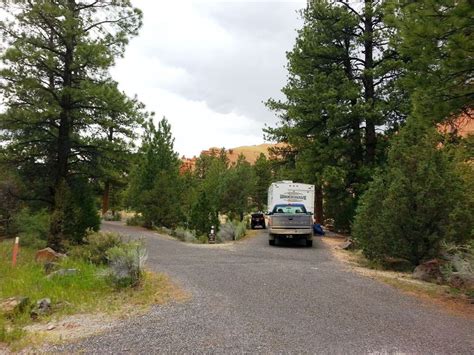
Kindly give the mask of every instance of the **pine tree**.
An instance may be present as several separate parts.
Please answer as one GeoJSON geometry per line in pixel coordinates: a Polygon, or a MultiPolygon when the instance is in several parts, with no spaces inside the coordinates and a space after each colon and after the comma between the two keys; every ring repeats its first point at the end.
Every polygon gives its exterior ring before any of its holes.
{"type": "Polygon", "coordinates": [[[463,112],[470,114],[472,120],[472,106],[474,99],[474,90],[473,86],[474,68],[472,61],[474,50],[474,7],[471,0],[426,0],[414,1],[406,0],[400,1],[387,1],[386,6],[390,22],[397,30],[391,39],[404,62],[405,72],[402,84],[411,94],[411,100],[414,112],[417,116],[436,123],[456,117],[463,112]]]}
{"type": "Polygon", "coordinates": [[[156,128],[151,118],[145,123],[142,144],[136,157],[137,161],[131,176],[128,192],[128,199],[130,206],[143,215],[146,227],[157,226],[174,227],[181,218],[181,183],[179,173],[180,162],[177,154],[174,150],[174,140],[172,136],[171,127],[166,118],[163,118],[156,128]]]}
{"type": "Polygon", "coordinates": [[[225,179],[223,191],[224,191],[220,212],[226,213],[230,215],[230,217],[237,216],[241,222],[242,221],[245,213],[249,211],[251,203],[251,197],[254,193],[255,189],[255,173],[250,164],[245,160],[245,156],[241,154],[238,158],[236,163],[228,169],[225,179]]]}
{"type": "Polygon", "coordinates": [[[254,165],[255,183],[255,189],[252,197],[254,204],[259,211],[263,211],[267,203],[267,192],[272,180],[271,164],[262,152],[257,159],[254,165]]]}
{"type": "Polygon", "coordinates": [[[293,50],[287,54],[289,76],[288,83],[282,90],[286,98],[285,102],[269,100],[266,105],[280,115],[279,127],[266,129],[268,138],[289,144],[293,150],[293,175],[300,180],[317,186],[317,210],[318,220],[322,220],[322,208],[323,194],[327,209],[326,217],[335,217],[340,226],[348,229],[357,199],[364,190],[373,168],[383,160],[385,146],[381,136],[376,134],[376,128],[383,126],[387,132],[404,120],[405,95],[394,87],[394,80],[400,73],[396,52],[388,46],[389,30],[385,24],[383,9],[379,3],[366,0],[362,8],[356,9],[345,1],[312,0],[302,14],[305,26],[299,31],[293,50]]]}
{"type": "MultiPolygon", "coordinates": [[[[472,209],[472,199],[467,192],[465,182],[446,150],[440,147],[441,138],[433,126],[424,120],[413,116],[401,131],[390,150],[386,168],[378,174],[361,200],[357,215],[354,223],[353,234],[368,258],[384,262],[388,257],[403,258],[416,265],[422,261],[439,255],[442,241],[462,242],[473,238],[472,233],[473,217],[460,212],[472,209]]],[[[470,168],[470,181],[474,179],[470,168]]]]}
{"type": "MultiPolygon", "coordinates": [[[[19,1],[3,1],[3,8],[9,15],[0,24],[0,31],[7,48],[1,56],[3,66],[0,73],[3,102],[6,109],[0,116],[1,139],[7,147],[1,161],[14,166],[30,189],[25,199],[41,201],[49,205],[52,215],[48,245],[59,248],[67,237],[65,229],[67,211],[63,210],[72,202],[65,200],[66,196],[73,196],[73,177],[82,176],[86,179],[95,178],[100,169],[101,146],[112,126],[125,137],[130,136],[130,131],[138,115],[136,102],[127,98],[117,87],[109,74],[109,68],[114,64],[115,58],[122,55],[129,38],[136,34],[141,25],[141,12],[132,6],[129,0],[112,1],[102,0],[86,3],[73,0],[46,1],[19,1]],[[122,116],[126,120],[115,120],[122,116]]],[[[80,201],[71,201],[78,207],[80,201]]]]}

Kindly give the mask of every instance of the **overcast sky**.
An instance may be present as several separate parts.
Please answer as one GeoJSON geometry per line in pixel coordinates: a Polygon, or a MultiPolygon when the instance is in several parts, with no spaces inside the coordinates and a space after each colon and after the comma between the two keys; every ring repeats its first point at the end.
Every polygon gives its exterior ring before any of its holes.
{"type": "Polygon", "coordinates": [[[204,1],[172,1],[132,0],[133,4],[144,11],[144,25],[138,37],[134,38],[128,47],[124,58],[119,60],[112,73],[122,89],[130,95],[136,95],[146,105],[148,110],[155,112],[157,120],[164,116],[170,121],[175,139],[175,149],[182,155],[190,156],[197,155],[203,150],[213,146],[229,148],[263,143],[262,129],[265,123],[275,126],[276,120],[274,114],[266,109],[262,102],[271,97],[281,98],[280,90],[287,80],[285,51],[291,50],[295,40],[296,30],[302,23],[296,11],[304,7],[307,0],[279,1],[212,0],[204,1]]]}

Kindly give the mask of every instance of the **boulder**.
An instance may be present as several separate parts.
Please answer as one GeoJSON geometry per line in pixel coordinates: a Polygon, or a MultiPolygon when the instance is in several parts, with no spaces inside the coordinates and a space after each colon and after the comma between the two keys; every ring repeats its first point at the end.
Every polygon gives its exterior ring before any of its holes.
{"type": "Polygon", "coordinates": [[[51,302],[50,298],[44,298],[37,301],[37,309],[42,313],[49,313],[51,309],[51,302]]]}
{"type": "Polygon", "coordinates": [[[49,262],[55,262],[67,256],[64,254],[59,253],[55,251],[51,248],[47,247],[36,252],[35,259],[38,262],[46,263],[49,262]]]}
{"type": "Polygon", "coordinates": [[[0,313],[2,313],[6,315],[12,314],[17,312],[21,312],[27,307],[29,303],[29,299],[26,297],[12,297],[0,301],[0,313]]]}
{"type": "Polygon", "coordinates": [[[30,313],[31,318],[36,320],[39,316],[49,314],[51,313],[51,302],[50,298],[44,298],[39,300],[38,300],[35,307],[34,308],[30,313]]]}
{"type": "Polygon", "coordinates": [[[448,281],[449,285],[456,288],[463,289],[469,291],[474,291],[474,274],[463,273],[457,272],[453,272],[449,277],[447,281],[448,281]]]}
{"type": "Polygon", "coordinates": [[[59,268],[59,264],[55,262],[46,262],[43,266],[46,274],[49,274],[55,270],[57,270],[59,268]]]}
{"type": "Polygon", "coordinates": [[[343,243],[340,247],[341,249],[346,250],[352,250],[356,249],[356,247],[355,242],[351,239],[347,239],[347,241],[343,243]]]}
{"type": "Polygon", "coordinates": [[[50,279],[56,276],[68,276],[77,274],[79,271],[80,270],[76,269],[72,268],[74,269],[60,269],[50,273],[47,277],[49,279],[50,279]]]}
{"type": "Polygon", "coordinates": [[[417,266],[413,272],[413,277],[420,280],[430,282],[442,282],[443,276],[441,271],[441,267],[445,262],[441,260],[437,259],[433,259],[428,261],[417,266]]]}

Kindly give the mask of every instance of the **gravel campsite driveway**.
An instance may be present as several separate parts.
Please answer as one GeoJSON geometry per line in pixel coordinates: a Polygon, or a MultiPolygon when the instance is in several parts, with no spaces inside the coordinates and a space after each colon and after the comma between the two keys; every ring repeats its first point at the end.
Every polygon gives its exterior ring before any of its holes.
{"type": "Polygon", "coordinates": [[[257,236],[234,244],[209,246],[185,244],[136,227],[127,227],[117,222],[106,222],[102,229],[128,236],[146,238],[149,252],[148,266],[154,270],[167,273],[182,287],[192,294],[188,302],[158,306],[146,315],[128,320],[112,331],[51,349],[55,352],[116,353],[265,353],[423,353],[466,354],[474,352],[474,321],[450,315],[409,296],[404,295],[392,287],[350,272],[318,240],[313,248],[286,246],[269,247],[265,230],[257,236]]]}

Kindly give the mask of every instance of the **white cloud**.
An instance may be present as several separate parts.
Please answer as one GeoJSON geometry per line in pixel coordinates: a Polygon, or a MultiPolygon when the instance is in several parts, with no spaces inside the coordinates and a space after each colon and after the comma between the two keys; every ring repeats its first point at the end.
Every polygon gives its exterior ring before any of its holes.
{"type": "Polygon", "coordinates": [[[262,131],[264,123],[274,124],[274,115],[261,103],[270,97],[280,97],[279,91],[286,81],[285,52],[292,48],[296,34],[294,30],[302,25],[295,11],[305,6],[305,0],[288,2],[276,1],[164,1],[134,0],[133,4],[144,11],[144,25],[139,36],[131,41],[124,58],[119,60],[112,73],[125,91],[131,95],[137,94],[140,100],[145,103],[150,111],[155,111],[158,119],[165,115],[171,123],[176,142],[175,146],[180,154],[193,155],[212,146],[232,148],[239,145],[258,144],[264,141],[262,131]]]}

